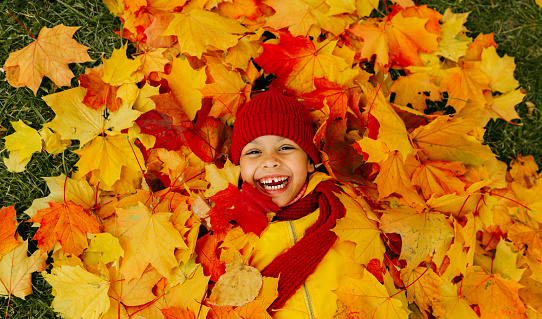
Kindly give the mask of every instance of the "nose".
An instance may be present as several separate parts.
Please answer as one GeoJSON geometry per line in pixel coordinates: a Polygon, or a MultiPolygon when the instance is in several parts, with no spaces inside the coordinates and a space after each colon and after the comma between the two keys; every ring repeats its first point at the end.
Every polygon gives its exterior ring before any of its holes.
{"type": "Polygon", "coordinates": [[[276,155],[277,154],[266,154],[262,159],[262,167],[267,168],[275,168],[280,166],[280,161],[276,155]]]}

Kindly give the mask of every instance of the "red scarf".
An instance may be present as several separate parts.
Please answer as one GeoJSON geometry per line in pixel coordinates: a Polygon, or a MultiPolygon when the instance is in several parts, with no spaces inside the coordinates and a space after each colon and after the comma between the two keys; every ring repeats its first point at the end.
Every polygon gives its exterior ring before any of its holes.
{"type": "Polygon", "coordinates": [[[275,217],[276,220],[285,221],[299,219],[313,212],[319,207],[320,211],[319,218],[311,227],[306,230],[304,237],[293,246],[273,260],[262,272],[264,276],[277,278],[280,274],[278,288],[279,296],[267,309],[270,314],[275,310],[280,309],[284,304],[306,280],[313,272],[334,243],[337,237],[331,230],[335,225],[338,218],[344,217],[346,209],[335,194],[341,191],[331,179],[320,183],[312,193],[290,205],[282,208],[275,217]]]}

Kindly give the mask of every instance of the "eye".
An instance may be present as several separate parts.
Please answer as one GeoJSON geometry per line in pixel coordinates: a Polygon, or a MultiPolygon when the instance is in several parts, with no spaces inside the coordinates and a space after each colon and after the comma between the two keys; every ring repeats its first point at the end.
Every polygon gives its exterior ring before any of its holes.
{"type": "Polygon", "coordinates": [[[249,155],[258,154],[261,152],[258,150],[250,150],[246,152],[245,155],[249,155]]]}
{"type": "Polygon", "coordinates": [[[290,145],[284,145],[280,147],[279,150],[279,151],[283,151],[292,150],[296,148],[290,145]]]}

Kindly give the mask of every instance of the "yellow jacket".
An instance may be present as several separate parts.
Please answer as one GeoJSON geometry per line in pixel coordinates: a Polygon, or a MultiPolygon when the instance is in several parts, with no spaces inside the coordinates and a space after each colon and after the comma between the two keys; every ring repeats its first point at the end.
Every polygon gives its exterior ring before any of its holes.
{"type": "MultiPolygon", "coordinates": [[[[337,250],[337,241],[325,256],[321,262],[305,282],[273,317],[277,319],[321,319],[332,318],[337,309],[337,296],[333,293],[339,286],[344,275],[345,263],[343,255],[337,250]]],[[[248,263],[261,271],[280,254],[291,247],[302,238],[306,230],[315,223],[319,215],[319,208],[312,213],[298,220],[274,222],[270,224],[253,245],[253,251],[248,263]]],[[[309,194],[316,186],[320,182],[330,178],[327,174],[316,173],[311,175],[305,195],[309,194]]]]}

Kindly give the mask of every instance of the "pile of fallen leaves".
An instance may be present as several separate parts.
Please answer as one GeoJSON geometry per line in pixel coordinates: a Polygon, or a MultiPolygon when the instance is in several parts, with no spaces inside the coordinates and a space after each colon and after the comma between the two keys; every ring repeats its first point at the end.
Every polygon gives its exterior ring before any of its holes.
{"type": "MultiPolygon", "coordinates": [[[[328,173],[351,186],[349,207],[360,213],[340,219],[334,229],[351,263],[344,285],[334,291],[338,298],[337,318],[407,318],[411,313],[417,318],[539,318],[542,314],[542,199],[542,181],[532,157],[518,157],[508,170],[483,142],[484,127],[490,118],[518,119],[513,107],[525,97],[513,76],[514,58],[498,56],[492,34],[468,38],[464,24],[469,14],[440,13],[407,0],[398,0],[377,18],[369,18],[379,0],[324,1],[292,0],[167,1],[151,0],[104,0],[109,9],[124,22],[119,34],[133,43],[137,53],[127,56],[127,45],[115,50],[109,60],[79,76],[79,86],[43,97],[57,116],[38,131],[20,121],[11,123],[16,132],[4,138],[10,154],[4,161],[9,170],[20,173],[36,152],[59,153],[74,141],[78,141],[80,158],[70,176],[45,177],[51,194],[35,200],[25,212],[38,229],[34,237],[40,249],[27,256],[28,243],[17,236],[14,206],[0,210],[0,295],[24,297],[32,292],[31,273],[41,270],[54,293],[53,309],[66,318],[270,318],[265,310],[276,296],[277,279],[264,277],[246,264],[247,249],[266,225],[266,205],[252,202],[249,190],[238,189],[239,169],[227,160],[235,111],[272,78],[271,85],[301,100],[310,111],[318,128],[315,140],[328,173]]],[[[34,43],[10,55],[3,68],[12,86],[26,86],[36,92],[44,75],[61,87],[70,84],[69,63],[89,61],[86,48],[71,38],[77,28],[61,26],[43,29],[34,43]]]]}

